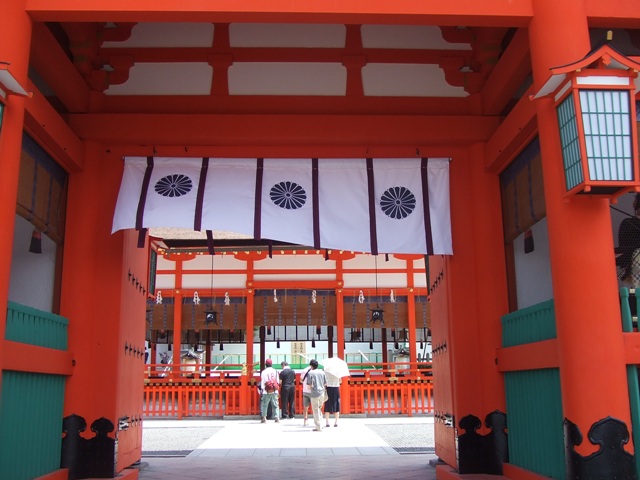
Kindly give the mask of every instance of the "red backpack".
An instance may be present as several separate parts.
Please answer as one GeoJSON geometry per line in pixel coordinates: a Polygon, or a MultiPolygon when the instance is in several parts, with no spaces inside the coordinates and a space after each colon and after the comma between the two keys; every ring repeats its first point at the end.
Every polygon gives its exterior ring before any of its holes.
{"type": "Polygon", "coordinates": [[[278,388],[278,384],[277,380],[272,377],[265,382],[265,388],[267,393],[271,393],[275,392],[278,388]]]}

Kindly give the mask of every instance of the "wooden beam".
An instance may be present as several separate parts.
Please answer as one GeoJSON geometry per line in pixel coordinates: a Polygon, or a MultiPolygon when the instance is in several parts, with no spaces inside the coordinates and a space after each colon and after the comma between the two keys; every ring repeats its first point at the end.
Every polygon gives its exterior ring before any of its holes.
{"type": "Polygon", "coordinates": [[[498,63],[492,71],[483,88],[481,96],[482,100],[482,113],[489,115],[500,115],[524,82],[531,71],[529,45],[526,29],[519,29],[515,34],[506,50],[502,54],[498,63]]]}
{"type": "Polygon", "coordinates": [[[640,2],[633,0],[608,0],[605,2],[601,0],[585,0],[586,12],[590,27],[611,28],[630,28],[637,29],[640,16],[640,2]]]}
{"type": "Polygon", "coordinates": [[[543,341],[534,342],[516,346],[497,349],[496,359],[497,369],[501,372],[531,370],[535,369],[552,368],[557,368],[559,364],[559,359],[557,339],[552,339],[543,341]]]}
{"type": "Polygon", "coordinates": [[[355,115],[222,115],[187,114],[163,115],[132,114],[128,115],[110,114],[69,115],[70,125],[79,137],[106,144],[112,144],[181,145],[189,146],[258,145],[321,146],[325,145],[342,146],[385,146],[408,145],[417,147],[421,145],[463,145],[487,141],[498,126],[500,118],[496,117],[455,116],[355,115]]]}
{"type": "Polygon", "coordinates": [[[636,333],[623,333],[623,337],[625,348],[625,352],[626,364],[631,365],[635,365],[640,364],[640,336],[636,333]]]}
{"type": "MultiPolygon", "coordinates": [[[[127,48],[109,48],[100,48],[100,56],[103,63],[109,63],[109,57],[132,56],[136,64],[143,63],[208,62],[211,55],[222,53],[232,55],[233,63],[256,62],[298,62],[321,63],[342,63],[346,50],[339,48],[294,48],[290,47],[268,48],[230,48],[221,52],[213,47],[207,48],[202,47],[160,48],[143,47],[127,48]]],[[[368,48],[357,51],[366,57],[366,64],[376,63],[409,64],[438,64],[443,58],[470,59],[474,53],[470,50],[439,50],[435,49],[425,50],[416,49],[368,48]]]]}
{"type": "Polygon", "coordinates": [[[69,375],[73,374],[73,356],[71,352],[32,345],[6,340],[2,344],[2,366],[3,370],[8,370],[46,374],[69,375]]]}
{"type": "Polygon", "coordinates": [[[412,0],[398,0],[392,3],[387,0],[371,0],[364,3],[358,0],[331,1],[315,0],[293,3],[289,0],[273,0],[266,3],[261,0],[191,0],[187,2],[180,0],[112,0],[108,2],[101,0],[70,0],[55,2],[48,0],[26,0],[26,10],[35,21],[113,22],[132,21],[161,22],[285,22],[292,23],[405,24],[420,25],[431,24],[455,26],[526,26],[533,14],[530,2],[514,2],[510,0],[486,0],[480,3],[466,0],[450,0],[446,2],[416,2],[412,0]]]}
{"type": "Polygon", "coordinates": [[[529,98],[530,89],[519,101],[504,121],[499,126],[485,145],[486,168],[490,171],[495,172],[500,172],[507,166],[517,152],[524,147],[529,140],[533,137],[537,129],[536,107],[535,102],[529,98]]]}
{"type": "Polygon", "coordinates": [[[86,83],[59,44],[51,32],[44,24],[34,22],[30,56],[30,63],[42,78],[46,78],[47,84],[69,112],[86,112],[89,107],[89,89],[86,83]]]}
{"type": "Polygon", "coordinates": [[[33,92],[33,97],[26,102],[25,123],[26,130],[39,142],[41,146],[51,154],[65,170],[72,173],[82,170],[84,163],[84,147],[83,143],[64,121],[33,83],[29,80],[28,85],[29,90],[33,92]]]}
{"type": "Polygon", "coordinates": [[[467,115],[480,113],[480,95],[472,95],[465,98],[461,97],[345,97],[314,96],[222,95],[150,95],[146,96],[118,95],[109,96],[102,94],[98,94],[103,113],[165,113],[254,114],[276,112],[280,114],[366,114],[371,115],[383,113],[387,115],[399,114],[412,115],[467,115]]]}

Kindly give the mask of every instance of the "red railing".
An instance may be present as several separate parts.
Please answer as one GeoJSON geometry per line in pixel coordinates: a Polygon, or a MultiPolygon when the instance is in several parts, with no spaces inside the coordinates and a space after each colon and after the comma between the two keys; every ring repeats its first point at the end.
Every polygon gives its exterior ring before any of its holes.
{"type": "MultiPolygon", "coordinates": [[[[254,371],[251,378],[241,365],[228,365],[229,370],[215,370],[213,365],[200,365],[193,369],[191,365],[159,365],[146,365],[145,378],[143,412],[146,418],[219,417],[237,415],[259,415],[260,398],[257,386],[259,382],[259,373],[254,371]]],[[[351,364],[351,376],[344,379],[341,391],[341,410],[343,414],[389,415],[400,414],[409,415],[433,413],[433,387],[430,363],[406,363],[387,364],[351,364]]],[[[302,390],[299,386],[296,390],[295,407],[296,412],[302,412],[302,390]]],[[[300,385],[299,374],[296,385],[300,385]]]]}

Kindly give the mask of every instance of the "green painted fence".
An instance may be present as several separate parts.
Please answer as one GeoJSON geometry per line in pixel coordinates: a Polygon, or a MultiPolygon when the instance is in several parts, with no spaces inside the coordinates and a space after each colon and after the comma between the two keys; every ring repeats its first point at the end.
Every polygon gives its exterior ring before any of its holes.
{"type": "Polygon", "coordinates": [[[2,394],[0,398],[0,479],[28,480],[60,469],[63,405],[65,381],[64,376],[8,371],[3,371],[2,376],[2,394]]]}
{"type": "MultiPolygon", "coordinates": [[[[29,480],[55,471],[60,468],[64,395],[66,376],[3,370],[2,375],[2,388],[0,398],[0,479],[29,480]]],[[[68,321],[62,317],[9,301],[7,315],[6,340],[60,350],[67,350],[67,329],[68,321]]]]}
{"type": "MultiPolygon", "coordinates": [[[[640,441],[640,387],[638,378],[639,374],[637,365],[627,365],[627,374],[631,416],[632,422],[632,433],[636,454],[636,472],[639,479],[640,477],[640,461],[638,461],[638,456],[640,441]]],[[[633,319],[630,306],[630,301],[636,301],[636,313],[638,310],[639,297],[635,296],[630,300],[629,293],[629,289],[622,287],[620,291],[622,322],[622,331],[628,333],[633,332],[633,319]]]]}
{"type": "Polygon", "coordinates": [[[63,317],[47,312],[41,311],[31,307],[21,305],[14,302],[8,302],[6,331],[5,336],[6,340],[24,343],[37,346],[62,350],[67,350],[67,338],[68,320],[63,317]]]}
{"type": "MultiPolygon", "coordinates": [[[[559,373],[558,368],[505,372],[505,385],[507,413],[509,456],[509,463],[551,478],[561,480],[565,480],[565,466],[563,432],[563,414],[559,373]]],[[[508,347],[556,338],[554,303],[550,300],[512,313],[502,318],[502,347],[508,347]]]]}

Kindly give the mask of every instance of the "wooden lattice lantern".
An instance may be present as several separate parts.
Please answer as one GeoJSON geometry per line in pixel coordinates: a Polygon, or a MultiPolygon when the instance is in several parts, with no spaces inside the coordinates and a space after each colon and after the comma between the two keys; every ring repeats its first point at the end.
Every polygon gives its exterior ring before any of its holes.
{"type": "Polygon", "coordinates": [[[582,194],[607,196],[612,198],[640,187],[638,167],[638,150],[635,95],[637,88],[635,83],[640,65],[624,56],[608,45],[604,45],[581,60],[572,64],[551,69],[552,75],[534,98],[552,96],[556,106],[566,185],[567,195],[582,194]]]}

